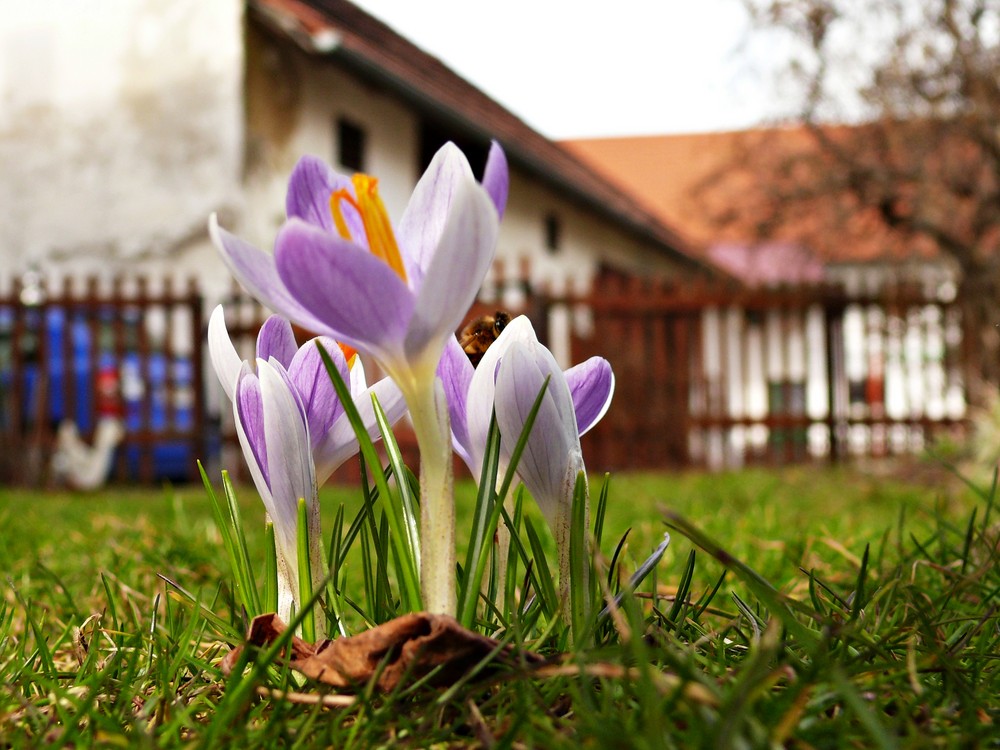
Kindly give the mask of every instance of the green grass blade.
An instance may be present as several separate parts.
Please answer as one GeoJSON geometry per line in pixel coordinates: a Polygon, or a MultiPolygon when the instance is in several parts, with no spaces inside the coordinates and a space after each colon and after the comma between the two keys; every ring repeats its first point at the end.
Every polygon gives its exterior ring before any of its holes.
{"type": "Polygon", "coordinates": [[[278,604],[278,571],[276,541],[273,523],[269,521],[265,525],[265,566],[264,573],[265,583],[264,596],[262,602],[262,613],[270,613],[277,612],[278,604]]]}
{"type": "Polygon", "coordinates": [[[552,616],[558,609],[558,597],[556,587],[552,577],[546,554],[539,535],[530,518],[525,517],[525,527],[534,560],[533,572],[539,595],[543,604],[543,608],[548,616],[552,616]]]}
{"type": "Polygon", "coordinates": [[[394,544],[400,565],[397,572],[404,604],[410,612],[421,609],[421,601],[419,573],[419,549],[411,545],[401,507],[392,501],[389,486],[378,455],[365,427],[348,388],[325,348],[317,342],[317,347],[342,405],[359,441],[360,451],[371,470],[387,513],[394,544]]]}
{"type": "Polygon", "coordinates": [[[472,627],[486,562],[496,528],[496,517],[493,512],[494,506],[499,502],[495,491],[500,457],[500,435],[494,412],[491,418],[479,484],[464,568],[465,575],[458,592],[458,619],[465,628],[472,627]]]}
{"type": "Polygon", "coordinates": [[[247,592],[245,604],[251,616],[261,615],[261,603],[253,570],[249,557],[244,527],[239,506],[229,473],[223,470],[223,485],[233,531],[234,545],[237,557],[240,579],[247,592]]]}
{"type": "Polygon", "coordinates": [[[330,581],[327,586],[327,600],[329,608],[333,616],[333,626],[329,637],[333,637],[332,633],[335,629],[342,637],[348,635],[344,618],[343,598],[340,591],[341,577],[340,561],[341,557],[341,546],[343,542],[343,530],[345,518],[345,506],[342,502],[338,507],[333,523],[330,539],[327,567],[330,572],[330,581]]]}
{"type": "Polygon", "coordinates": [[[589,500],[586,475],[582,471],[577,474],[572,500],[570,535],[570,605],[573,642],[577,648],[589,641],[592,632],[588,627],[593,605],[590,581],[591,556],[588,552],[588,540],[589,530],[587,522],[589,500]]]}
{"type": "MultiPolygon", "coordinates": [[[[236,591],[242,605],[251,615],[260,613],[260,601],[256,597],[256,588],[251,586],[245,563],[248,559],[244,549],[242,555],[236,538],[236,531],[233,520],[233,510],[228,499],[231,485],[226,489],[228,506],[224,509],[216,494],[203,465],[199,461],[198,466],[202,481],[209,498],[217,528],[223,541],[233,574],[236,591]]],[[[223,476],[225,485],[227,475],[224,471],[223,476]]]]}
{"type": "MultiPolygon", "coordinates": [[[[299,498],[297,508],[297,534],[296,543],[298,580],[299,584],[299,602],[306,602],[313,598],[313,587],[310,554],[310,541],[308,525],[308,512],[305,498],[299,498]]],[[[311,643],[316,641],[316,620],[313,608],[309,606],[308,611],[303,611],[302,624],[302,633],[305,640],[311,643]]]]}
{"type": "MultiPolygon", "coordinates": [[[[419,525],[419,511],[411,485],[407,480],[407,468],[388,419],[375,394],[371,395],[374,412],[392,472],[397,479],[396,486],[399,492],[401,517],[397,522],[405,530],[408,546],[413,550],[420,550],[419,525]]],[[[419,559],[416,564],[419,568],[419,559]]]]}
{"type": "Polygon", "coordinates": [[[814,644],[819,640],[819,634],[805,626],[794,614],[793,610],[806,614],[810,614],[801,604],[777,591],[770,583],[747,565],[729,553],[706,534],[682,517],[669,511],[665,511],[667,525],[685,536],[739,576],[772,613],[781,618],[783,625],[793,634],[805,643],[814,644]]]}
{"type": "Polygon", "coordinates": [[[595,511],[594,528],[593,534],[598,550],[602,545],[605,520],[608,504],[610,484],[610,473],[605,473],[598,498],[595,511]]]}
{"type": "MultiPolygon", "coordinates": [[[[632,575],[629,580],[625,591],[619,593],[615,598],[616,605],[620,603],[624,595],[635,591],[660,562],[668,547],[671,539],[669,533],[665,533],[662,541],[632,575]]],[[[606,606],[599,614],[599,619],[610,615],[610,607],[606,606]]],[[[675,605],[682,597],[682,589],[684,580],[682,577],[682,583],[678,588],[678,593],[675,605]]],[[[689,569],[693,574],[693,549],[689,563],[689,569]]],[[[683,589],[683,598],[686,598],[687,590],[683,589]]],[[[691,579],[688,578],[688,585],[691,579]]]]}

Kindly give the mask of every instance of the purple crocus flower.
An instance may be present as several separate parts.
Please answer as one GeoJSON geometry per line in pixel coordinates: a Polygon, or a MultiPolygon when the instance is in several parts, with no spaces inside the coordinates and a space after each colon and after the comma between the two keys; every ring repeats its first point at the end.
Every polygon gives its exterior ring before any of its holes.
{"type": "MultiPolygon", "coordinates": [[[[501,437],[501,469],[507,465],[535,401],[548,377],[548,385],[516,471],[538,504],[553,532],[559,551],[560,589],[564,607],[569,607],[569,548],[572,501],[577,476],[585,470],[579,438],[607,412],[614,390],[614,376],[608,361],[596,356],[564,372],[546,347],[539,343],[528,318],[521,316],[510,321],[473,371],[457,342],[447,348],[439,370],[449,398],[455,448],[475,476],[479,476],[490,421],[494,408],[501,437]]],[[[507,545],[500,544],[501,556],[507,545]]]]}
{"type": "Polygon", "coordinates": [[[373,356],[400,389],[407,404],[421,454],[421,587],[427,611],[455,614],[454,548],[454,508],[447,404],[435,374],[444,347],[472,303],[493,258],[499,219],[505,205],[509,181],[505,157],[497,144],[491,148],[482,185],[476,181],[466,159],[453,144],[447,144],[437,153],[418,184],[395,232],[379,197],[375,178],[364,175],[342,176],[312,157],[301,160],[292,174],[286,201],[288,219],[279,232],[273,258],[219,228],[214,216],[210,222],[211,235],[234,274],[260,301],[290,319],[373,356]]]}
{"type": "Polygon", "coordinates": [[[431,364],[435,368],[446,338],[458,327],[476,295],[493,256],[498,225],[506,200],[509,179],[505,157],[497,143],[491,147],[482,185],[477,183],[463,154],[451,143],[441,148],[418,183],[395,233],[377,193],[377,180],[366,175],[341,176],[316,157],[303,157],[292,173],[286,201],[288,219],[279,232],[273,257],[220,228],[214,216],[210,220],[211,236],[234,275],[262,303],[298,324],[373,355],[393,378],[431,364]]]}
{"type": "MultiPolygon", "coordinates": [[[[368,387],[362,362],[356,356],[349,365],[340,346],[326,336],[312,339],[299,348],[288,320],[276,315],[268,318],[258,334],[256,359],[267,361],[273,359],[283,368],[305,409],[310,433],[310,450],[316,469],[317,484],[321,486],[346,460],[357,454],[359,449],[356,436],[336,393],[317,348],[318,341],[332,359],[344,381],[349,384],[353,398],[369,436],[375,441],[381,437],[375,417],[372,396],[376,397],[391,423],[398,421],[406,412],[405,402],[399,389],[391,379],[384,378],[368,387]]],[[[234,399],[234,384],[243,364],[228,334],[222,309],[220,305],[214,310],[209,323],[209,351],[214,366],[229,400],[234,399]]]]}
{"type": "MultiPolygon", "coordinates": [[[[531,348],[541,347],[529,319],[519,315],[511,321],[485,354],[478,368],[474,368],[454,336],[447,345],[438,370],[448,399],[454,450],[464,461],[473,475],[478,478],[481,468],[489,424],[495,399],[496,379],[499,362],[512,344],[519,341],[531,348]]],[[[560,373],[568,388],[578,436],[582,436],[600,421],[610,405],[614,390],[614,375],[606,359],[595,356],[560,373]]],[[[516,441],[519,432],[511,438],[516,441]]]]}
{"type": "Polygon", "coordinates": [[[350,369],[340,349],[331,339],[315,339],[298,348],[289,322],[274,315],[263,324],[257,340],[256,374],[248,362],[239,358],[226,329],[222,306],[218,306],[209,320],[209,354],[221,383],[233,406],[238,437],[255,485],[274,527],[278,565],[279,615],[288,619],[292,604],[300,604],[297,558],[297,508],[300,497],[306,499],[314,589],[322,583],[325,570],[317,489],[337,468],[358,450],[357,440],[334,390],[316,346],[319,340],[351,387],[370,433],[377,434],[371,395],[375,393],[393,422],[405,414],[405,406],[397,387],[387,378],[368,389],[359,360],[350,369]]]}

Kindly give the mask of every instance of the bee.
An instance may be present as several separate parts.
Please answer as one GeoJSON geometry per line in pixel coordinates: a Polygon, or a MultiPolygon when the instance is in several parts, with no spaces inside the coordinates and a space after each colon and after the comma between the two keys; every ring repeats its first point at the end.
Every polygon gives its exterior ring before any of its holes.
{"type": "Polygon", "coordinates": [[[464,327],[459,336],[459,342],[473,366],[477,366],[490,345],[495,341],[505,327],[510,321],[510,315],[502,311],[497,311],[492,315],[484,315],[474,320],[464,327]]]}

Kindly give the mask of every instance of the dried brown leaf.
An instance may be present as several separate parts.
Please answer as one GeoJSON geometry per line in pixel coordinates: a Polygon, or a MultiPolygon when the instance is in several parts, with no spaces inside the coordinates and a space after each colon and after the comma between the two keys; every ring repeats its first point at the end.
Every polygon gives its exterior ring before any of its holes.
{"type": "MultiPolygon", "coordinates": [[[[322,641],[314,646],[294,636],[281,658],[288,660],[290,667],[321,683],[343,689],[357,688],[375,678],[377,688],[386,692],[394,690],[404,678],[415,680],[434,672],[431,682],[435,685],[449,685],[464,677],[482,661],[493,655],[493,660],[484,668],[484,674],[495,672],[498,668],[516,665],[512,650],[495,640],[470,631],[448,616],[422,612],[408,614],[351,637],[322,641]]],[[[275,614],[256,617],[250,627],[246,643],[258,647],[265,647],[280,637],[287,627],[275,614]]],[[[222,671],[228,675],[238,660],[242,647],[236,647],[222,662],[222,671]]],[[[541,663],[541,657],[528,653],[520,657],[531,663],[541,663]]]]}

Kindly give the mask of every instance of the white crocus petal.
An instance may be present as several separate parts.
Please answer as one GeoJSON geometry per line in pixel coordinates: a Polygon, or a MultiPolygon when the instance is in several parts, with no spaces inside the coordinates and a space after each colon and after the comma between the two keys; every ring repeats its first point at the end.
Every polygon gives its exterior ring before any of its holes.
{"type": "Polygon", "coordinates": [[[536,335],[529,319],[523,315],[515,318],[508,323],[495,342],[487,349],[473,375],[469,388],[466,408],[468,432],[472,465],[476,467],[474,474],[481,467],[495,400],[495,384],[499,362],[512,344],[519,342],[528,344],[537,343],[536,335]]]}
{"type": "Polygon", "coordinates": [[[315,494],[315,479],[312,464],[308,430],[301,405],[284,377],[271,362],[257,360],[257,366],[263,399],[268,469],[271,491],[276,501],[276,516],[272,517],[276,531],[280,525],[293,560],[295,556],[297,505],[299,497],[311,502],[315,494]]]}
{"type": "Polygon", "coordinates": [[[221,384],[228,398],[233,401],[237,383],[243,363],[231,341],[226,325],[224,313],[222,305],[218,305],[211,314],[208,327],[208,348],[211,361],[221,384]]]}
{"type": "Polygon", "coordinates": [[[353,366],[349,362],[350,372],[350,393],[355,396],[367,390],[367,384],[366,375],[363,363],[360,357],[355,354],[353,366]]]}
{"type": "MultiPolygon", "coordinates": [[[[502,439],[502,453],[508,457],[547,378],[548,382],[518,468],[518,474],[538,504],[553,532],[558,554],[560,608],[563,619],[569,624],[574,619],[571,610],[571,532],[575,483],[584,468],[573,401],[565,376],[549,350],[539,344],[518,341],[509,346],[500,364],[496,387],[496,411],[502,439]]],[[[584,489],[583,528],[589,529],[588,492],[584,489]]],[[[581,580],[577,582],[578,590],[587,591],[589,587],[587,569],[584,565],[581,580]]]]}
{"type": "Polygon", "coordinates": [[[314,579],[322,579],[322,558],[319,552],[321,543],[315,477],[306,418],[298,399],[293,392],[284,374],[271,363],[259,359],[257,365],[261,386],[264,409],[264,421],[267,437],[266,447],[270,485],[274,508],[272,515],[279,558],[283,563],[293,599],[300,604],[297,553],[298,500],[303,497],[307,503],[310,537],[310,555],[314,579]]]}
{"type": "Polygon", "coordinates": [[[401,244],[407,248],[406,261],[407,273],[413,283],[419,285],[422,281],[440,240],[448,216],[455,191],[459,185],[474,177],[466,158],[454,144],[446,143],[436,154],[415,187],[398,227],[398,236],[401,244]]]}
{"type": "Polygon", "coordinates": [[[580,449],[572,403],[563,373],[549,351],[540,345],[531,346],[516,340],[507,350],[500,365],[496,386],[496,407],[504,457],[508,460],[538,396],[548,379],[548,383],[518,467],[518,473],[536,500],[550,524],[554,526],[559,515],[559,504],[565,502],[564,492],[568,466],[580,449]]]}
{"type": "Polygon", "coordinates": [[[496,209],[485,190],[471,177],[458,186],[436,250],[417,293],[413,313],[406,336],[405,345],[406,356],[418,356],[433,344],[437,346],[433,362],[436,367],[445,338],[458,328],[477,294],[483,277],[492,262],[499,224],[496,209]]]}
{"type": "MultiPolygon", "coordinates": [[[[237,435],[253,482],[264,506],[268,518],[272,520],[275,529],[278,564],[278,614],[283,620],[289,618],[296,590],[290,577],[291,575],[281,543],[278,537],[279,529],[287,529],[287,523],[283,520],[277,523],[276,518],[284,519],[286,514],[277,506],[265,476],[265,472],[257,460],[248,435],[244,427],[239,405],[239,399],[233,398],[233,408],[237,435]]],[[[239,378],[255,378],[248,363],[243,361],[239,378]]]]}

